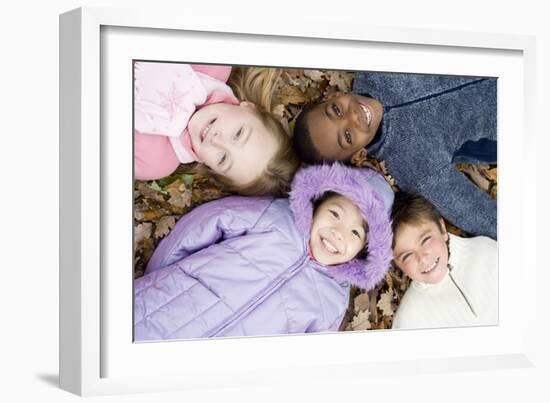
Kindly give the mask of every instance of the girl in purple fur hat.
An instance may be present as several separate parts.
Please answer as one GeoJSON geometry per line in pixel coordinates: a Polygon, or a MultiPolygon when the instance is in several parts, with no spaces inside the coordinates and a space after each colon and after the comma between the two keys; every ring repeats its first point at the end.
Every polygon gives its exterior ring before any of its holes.
{"type": "Polygon", "coordinates": [[[135,341],[303,333],[337,330],[346,311],[350,286],[354,285],[366,290],[371,289],[384,278],[392,258],[390,213],[394,193],[381,175],[369,169],[350,168],[336,164],[305,167],[295,175],[289,199],[256,198],[232,196],[202,205],[181,218],[174,228],[155,250],[144,276],[135,280],[134,293],[134,331],[135,341]]]}

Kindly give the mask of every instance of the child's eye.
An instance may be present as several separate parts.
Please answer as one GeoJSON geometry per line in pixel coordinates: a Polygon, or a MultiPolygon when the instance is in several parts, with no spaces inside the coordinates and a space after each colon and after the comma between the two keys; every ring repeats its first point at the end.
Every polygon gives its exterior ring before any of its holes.
{"type": "Polygon", "coordinates": [[[361,239],[361,235],[359,231],[357,230],[352,230],[352,232],[356,237],[357,235],[357,238],[361,239]]]}
{"type": "Polygon", "coordinates": [[[337,115],[335,116],[342,117],[342,113],[340,108],[337,106],[339,105],[333,104],[332,107],[333,112],[337,115]]]}
{"type": "Polygon", "coordinates": [[[421,243],[423,245],[431,239],[431,236],[428,236],[424,238],[421,243]]]}
{"type": "Polygon", "coordinates": [[[236,133],[234,136],[234,140],[236,140],[240,138],[243,130],[242,129],[241,127],[236,133]]]}
{"type": "Polygon", "coordinates": [[[407,254],[403,256],[402,255],[401,261],[404,262],[412,255],[409,253],[407,254]]]}
{"type": "Polygon", "coordinates": [[[332,215],[336,218],[339,218],[339,216],[338,212],[337,212],[333,210],[329,210],[332,215]]]}
{"type": "Polygon", "coordinates": [[[219,167],[220,166],[226,161],[227,155],[228,154],[224,153],[218,162],[219,167]]]}
{"type": "Polygon", "coordinates": [[[351,145],[352,143],[352,139],[351,130],[348,128],[346,128],[344,132],[344,137],[347,143],[351,145]]]}

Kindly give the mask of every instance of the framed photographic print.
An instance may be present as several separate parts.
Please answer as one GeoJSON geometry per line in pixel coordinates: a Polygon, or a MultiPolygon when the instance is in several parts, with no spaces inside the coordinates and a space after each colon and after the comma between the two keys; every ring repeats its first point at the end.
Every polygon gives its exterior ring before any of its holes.
{"type": "MultiPolygon", "coordinates": [[[[532,109],[534,87],[534,40],[527,36],[381,28],[335,24],[329,28],[312,20],[291,29],[262,21],[237,24],[226,21],[176,17],[171,12],[82,8],[60,16],[60,185],[60,247],[60,381],[62,388],[83,395],[263,384],[274,378],[289,383],[296,374],[311,379],[334,380],[334,369],[338,367],[338,379],[359,371],[362,375],[425,372],[533,366],[534,322],[514,320],[534,306],[534,295],[520,307],[514,300],[514,287],[535,274],[534,247],[525,238],[535,223],[533,202],[522,189],[536,186],[511,165],[513,161],[526,160],[533,146],[532,109]],[[368,297],[357,298],[361,293],[352,294],[357,310],[350,312],[346,322],[317,333],[281,335],[276,329],[245,337],[156,337],[157,341],[136,337],[134,279],[148,278],[146,267],[153,252],[181,218],[199,205],[226,195],[208,185],[204,175],[180,170],[136,181],[134,135],[141,112],[136,110],[136,65],[145,70],[147,63],[165,66],[234,66],[233,70],[274,67],[283,69],[278,82],[279,95],[276,113],[285,130],[292,130],[301,108],[340,91],[351,92],[354,72],[384,72],[390,74],[414,74],[496,79],[498,154],[498,322],[491,326],[431,328],[391,331],[392,309],[406,287],[378,288],[373,307],[368,297]],[[192,189],[201,192],[198,200],[192,189]],[[380,309],[376,319],[371,314],[380,309]]],[[[164,112],[182,109],[180,88],[168,86],[157,92],[164,112]]],[[[488,165],[484,171],[466,172],[479,185],[485,179],[487,192],[496,192],[496,167],[488,165]]],[[[218,132],[213,119],[199,129],[199,141],[210,141],[218,132]]],[[[353,161],[358,166],[374,167],[391,182],[391,172],[362,156],[353,161]]],[[[203,71],[193,77],[215,86],[203,71]]],[[[246,130],[234,130],[233,137],[247,139],[246,130]]],[[[215,163],[225,164],[226,155],[215,154],[215,163]]],[[[212,335],[232,336],[239,335],[213,331],[212,335]]],[[[197,69],[185,70],[194,75],[197,69]]]]}

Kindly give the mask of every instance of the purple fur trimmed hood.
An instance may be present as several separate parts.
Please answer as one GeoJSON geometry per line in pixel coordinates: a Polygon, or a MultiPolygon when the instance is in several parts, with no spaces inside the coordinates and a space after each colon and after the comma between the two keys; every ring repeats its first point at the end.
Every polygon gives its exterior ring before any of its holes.
{"type": "Polygon", "coordinates": [[[372,169],[347,167],[339,163],[335,163],[328,165],[315,165],[300,169],[293,180],[290,196],[290,206],[295,218],[296,226],[305,236],[309,244],[313,213],[313,203],[328,191],[336,192],[350,199],[360,208],[363,218],[368,222],[368,242],[366,259],[355,259],[339,265],[327,266],[336,279],[348,281],[352,284],[366,290],[370,290],[383,279],[389,268],[392,257],[392,234],[390,216],[394,193],[383,177],[372,169]]]}

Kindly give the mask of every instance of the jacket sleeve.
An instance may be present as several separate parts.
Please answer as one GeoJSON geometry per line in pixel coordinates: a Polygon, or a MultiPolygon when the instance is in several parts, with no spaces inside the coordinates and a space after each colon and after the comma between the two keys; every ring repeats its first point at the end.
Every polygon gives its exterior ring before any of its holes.
{"type": "Polygon", "coordinates": [[[154,271],[178,261],[204,248],[227,239],[242,235],[253,229],[262,215],[272,202],[272,198],[260,198],[231,196],[201,205],[180,218],[175,226],[156,248],[147,266],[146,273],[154,271]]]}
{"type": "Polygon", "coordinates": [[[331,325],[325,330],[331,332],[338,332],[344,318],[344,316],[340,317],[337,317],[331,325]]]}
{"type": "Polygon", "coordinates": [[[424,179],[420,185],[418,191],[438,208],[443,217],[459,228],[473,235],[484,235],[496,240],[497,232],[497,201],[474,184],[464,175],[452,166],[446,166],[440,171],[424,179]]]}

